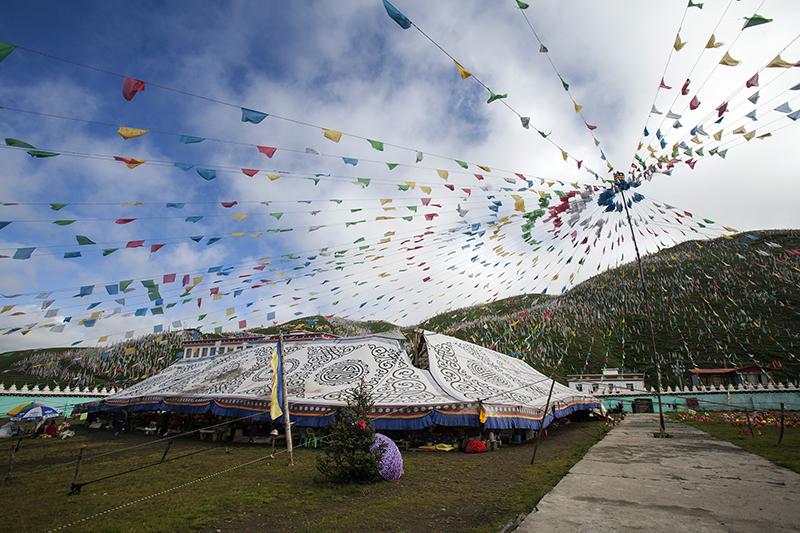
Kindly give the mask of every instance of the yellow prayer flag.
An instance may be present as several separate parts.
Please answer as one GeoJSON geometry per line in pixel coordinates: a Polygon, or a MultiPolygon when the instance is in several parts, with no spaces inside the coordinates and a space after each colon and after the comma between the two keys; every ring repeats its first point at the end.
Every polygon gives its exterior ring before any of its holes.
{"type": "Polygon", "coordinates": [[[715,36],[716,35],[712,34],[707,43],[705,47],[707,49],[714,48],[718,48],[725,44],[724,43],[716,41],[715,36]]]}
{"type": "Polygon", "coordinates": [[[380,201],[381,205],[385,205],[392,202],[393,200],[390,198],[381,198],[380,201]]]}
{"type": "Polygon", "coordinates": [[[714,134],[713,133],[713,138],[718,141],[720,141],[722,136],[723,130],[719,130],[719,131],[714,134]]]}
{"type": "Polygon", "coordinates": [[[449,172],[446,170],[437,169],[437,173],[442,179],[447,180],[449,176],[449,172]]]}
{"type": "Polygon", "coordinates": [[[722,65],[729,66],[736,66],[741,62],[738,60],[733,59],[728,52],[726,52],[723,57],[720,61],[719,63],[722,65]]]}
{"type": "Polygon", "coordinates": [[[767,68],[790,68],[796,65],[783,60],[778,54],[767,66],[767,68]]]}
{"type": "Polygon", "coordinates": [[[575,112],[579,114],[583,107],[581,104],[577,104],[579,103],[573,101],[574,105],[575,112]]]}
{"type": "Polygon", "coordinates": [[[477,165],[479,168],[486,172],[491,172],[491,168],[487,166],[483,165],[477,165]]]}
{"type": "Polygon", "coordinates": [[[235,220],[245,220],[248,216],[247,214],[241,213],[238,213],[231,215],[231,218],[235,220]]]}
{"type": "Polygon", "coordinates": [[[334,142],[338,143],[342,136],[342,132],[330,129],[322,128],[323,133],[324,137],[334,142]]]}
{"type": "Polygon", "coordinates": [[[466,79],[471,76],[471,73],[464,68],[461,64],[456,61],[454,61],[455,64],[459,72],[461,79],[466,79]]]}
{"type": "Polygon", "coordinates": [[[429,194],[432,192],[432,188],[429,186],[420,186],[420,191],[421,189],[424,193],[429,194]]]}
{"type": "Polygon", "coordinates": [[[125,140],[142,136],[150,132],[149,130],[127,127],[122,126],[117,129],[117,133],[125,140]]]}
{"type": "Polygon", "coordinates": [[[280,177],[279,175],[271,174],[267,174],[267,178],[271,181],[275,181],[279,179],[280,177]]]}
{"type": "Polygon", "coordinates": [[[564,161],[567,161],[568,157],[568,152],[567,152],[562,149],[561,151],[562,157],[564,161]]]}

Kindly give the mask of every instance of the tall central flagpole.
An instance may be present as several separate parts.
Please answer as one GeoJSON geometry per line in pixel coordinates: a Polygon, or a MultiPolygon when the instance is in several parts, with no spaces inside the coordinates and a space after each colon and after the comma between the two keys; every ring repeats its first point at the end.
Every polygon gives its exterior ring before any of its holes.
{"type": "Polygon", "coordinates": [[[652,346],[651,360],[656,371],[656,391],[659,411],[660,431],[656,436],[661,437],[667,436],[665,428],[665,423],[663,413],[661,390],[661,369],[660,360],[657,353],[651,309],[645,282],[641,258],[635,233],[632,225],[631,218],[623,188],[618,187],[622,198],[627,220],[634,246],[637,260],[641,289],[648,319],[651,336],[652,346]]]}
{"type": "Polygon", "coordinates": [[[286,447],[288,454],[288,463],[291,467],[294,463],[293,458],[293,447],[288,395],[286,388],[284,365],[283,334],[282,330],[279,334],[278,350],[280,362],[280,372],[281,388],[283,392],[283,413],[285,428],[286,447]]]}

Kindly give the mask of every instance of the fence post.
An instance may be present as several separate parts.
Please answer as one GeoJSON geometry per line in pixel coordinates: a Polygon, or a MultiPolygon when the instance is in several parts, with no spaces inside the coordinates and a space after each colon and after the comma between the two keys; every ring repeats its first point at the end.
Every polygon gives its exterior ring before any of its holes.
{"type": "Polygon", "coordinates": [[[779,405],[781,406],[780,421],[780,431],[778,441],[779,446],[782,442],[784,434],[785,420],[785,407],[783,402],[779,405]]]}
{"type": "Polygon", "coordinates": [[[173,441],[171,438],[170,440],[168,440],[165,448],[161,458],[160,463],[164,463],[166,459],[168,453],[171,447],[171,445],[173,441]]]}
{"type": "Polygon", "coordinates": [[[747,421],[750,433],[751,433],[751,437],[755,437],[754,432],[751,421],[749,410],[745,410],[746,414],[747,421]]]}
{"type": "Polygon", "coordinates": [[[13,471],[15,456],[21,445],[22,438],[19,438],[15,444],[11,444],[8,469],[4,482],[10,480],[13,476],[13,471]]]}
{"type": "Polygon", "coordinates": [[[79,482],[80,472],[83,456],[84,452],[88,445],[84,444],[79,449],[79,453],[77,458],[75,471],[72,483],[71,484],[70,495],[76,494],[80,494],[80,486],[79,482]]]}

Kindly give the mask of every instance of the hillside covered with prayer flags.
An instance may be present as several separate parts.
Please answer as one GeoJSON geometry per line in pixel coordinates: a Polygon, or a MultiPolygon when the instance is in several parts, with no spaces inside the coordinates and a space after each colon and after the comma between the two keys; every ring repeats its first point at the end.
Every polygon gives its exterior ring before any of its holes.
{"type": "MultiPolygon", "coordinates": [[[[689,241],[643,258],[653,303],[653,321],[657,350],[663,361],[666,382],[677,385],[689,369],[700,367],[733,367],[753,364],[774,369],[776,376],[794,377],[800,369],[800,329],[800,230],[747,232],[710,241],[689,241]]],[[[634,262],[594,276],[562,295],[528,294],[439,314],[409,329],[382,321],[360,322],[332,316],[305,317],[267,328],[254,328],[244,333],[275,334],[279,331],[300,330],[344,336],[358,336],[401,329],[408,335],[417,328],[443,333],[516,357],[555,375],[598,372],[605,367],[622,367],[651,373],[651,339],[634,262]]],[[[190,338],[189,333],[175,332],[136,339],[104,349],[43,350],[2,356],[3,376],[0,381],[89,386],[127,386],[159,372],[179,358],[182,340],[190,338]]]]}

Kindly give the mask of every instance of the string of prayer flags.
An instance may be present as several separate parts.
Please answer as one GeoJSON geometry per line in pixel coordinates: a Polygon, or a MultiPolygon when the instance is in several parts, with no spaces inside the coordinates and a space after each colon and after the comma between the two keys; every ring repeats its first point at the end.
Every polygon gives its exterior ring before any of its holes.
{"type": "Polygon", "coordinates": [[[122,93],[124,100],[131,101],[135,96],[138,93],[145,90],[145,82],[131,77],[125,77],[123,81],[122,89],[122,93]]]}
{"type": "Polygon", "coordinates": [[[745,17],[745,23],[742,30],[752,27],[768,23],[773,21],[773,19],[769,19],[755,13],[752,17],[745,17]]]}
{"type": "Polygon", "coordinates": [[[392,4],[387,0],[383,0],[383,4],[388,14],[401,28],[406,29],[410,28],[412,24],[410,20],[392,4]]]}
{"type": "Polygon", "coordinates": [[[118,128],[117,132],[122,138],[126,140],[142,136],[150,132],[148,130],[123,126],[118,128]]]}
{"type": "Polygon", "coordinates": [[[257,124],[261,123],[268,115],[268,114],[258,111],[246,108],[241,108],[241,121],[250,123],[257,124]]]}

